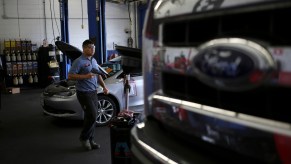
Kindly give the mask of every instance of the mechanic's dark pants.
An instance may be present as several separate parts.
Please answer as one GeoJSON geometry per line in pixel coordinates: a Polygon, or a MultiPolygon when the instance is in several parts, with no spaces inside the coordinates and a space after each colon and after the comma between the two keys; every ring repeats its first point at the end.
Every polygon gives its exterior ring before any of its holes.
{"type": "Polygon", "coordinates": [[[93,140],[94,138],[95,131],[96,125],[96,121],[98,106],[98,102],[97,91],[87,92],[83,92],[77,91],[77,96],[78,100],[81,105],[83,110],[84,110],[84,123],[83,128],[81,132],[80,139],[83,140],[93,140]]]}

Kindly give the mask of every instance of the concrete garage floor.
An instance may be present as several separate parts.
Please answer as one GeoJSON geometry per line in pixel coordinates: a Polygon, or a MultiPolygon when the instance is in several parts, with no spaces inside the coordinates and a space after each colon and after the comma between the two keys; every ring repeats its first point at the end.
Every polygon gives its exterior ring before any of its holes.
{"type": "Polygon", "coordinates": [[[0,111],[0,164],[15,164],[19,163],[30,164],[94,164],[100,163],[105,164],[111,164],[110,133],[110,129],[107,127],[96,127],[96,141],[101,144],[101,149],[98,150],[86,151],[82,148],[78,139],[82,126],[82,121],[65,120],[57,119],[48,116],[44,116],[40,104],[40,95],[42,89],[21,90],[19,94],[2,94],[2,107],[0,111]]]}

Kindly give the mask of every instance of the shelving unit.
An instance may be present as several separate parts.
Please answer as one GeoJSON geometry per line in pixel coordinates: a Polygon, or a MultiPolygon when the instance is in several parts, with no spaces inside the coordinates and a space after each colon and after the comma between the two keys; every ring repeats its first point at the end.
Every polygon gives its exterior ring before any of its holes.
{"type": "Polygon", "coordinates": [[[7,41],[4,41],[4,46],[3,55],[2,59],[5,72],[6,73],[5,78],[5,86],[6,88],[11,87],[18,87],[22,88],[27,87],[34,87],[38,86],[38,64],[37,60],[38,56],[37,51],[35,51],[32,47],[31,41],[25,40],[11,40],[7,41]]]}

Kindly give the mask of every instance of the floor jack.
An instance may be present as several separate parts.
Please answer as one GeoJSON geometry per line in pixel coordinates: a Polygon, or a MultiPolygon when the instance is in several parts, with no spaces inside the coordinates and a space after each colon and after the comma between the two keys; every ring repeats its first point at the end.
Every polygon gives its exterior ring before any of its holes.
{"type": "Polygon", "coordinates": [[[131,88],[130,84],[129,83],[130,78],[130,74],[126,74],[128,75],[125,75],[124,80],[124,86],[125,102],[125,109],[121,111],[118,115],[119,117],[123,117],[129,119],[127,120],[131,120],[128,122],[129,124],[134,123],[134,112],[128,109],[129,107],[129,95],[131,88]]]}
{"type": "Polygon", "coordinates": [[[130,90],[131,88],[129,83],[130,77],[129,73],[127,76],[126,74],[124,78],[124,82],[125,104],[125,109],[120,112],[117,117],[113,118],[112,122],[110,126],[111,145],[112,157],[112,163],[115,164],[120,164],[124,163],[128,164],[131,163],[131,157],[132,155],[130,147],[131,147],[130,140],[130,131],[133,126],[134,126],[135,122],[134,112],[129,110],[128,108],[129,104],[129,96],[130,90]]]}

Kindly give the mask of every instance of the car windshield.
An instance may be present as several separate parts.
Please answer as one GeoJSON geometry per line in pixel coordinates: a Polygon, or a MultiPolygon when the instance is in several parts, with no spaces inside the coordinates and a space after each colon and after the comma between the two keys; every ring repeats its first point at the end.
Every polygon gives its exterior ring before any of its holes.
{"type": "Polygon", "coordinates": [[[110,77],[114,75],[119,71],[121,70],[121,62],[120,57],[116,57],[118,58],[115,58],[109,61],[107,61],[102,64],[101,65],[102,68],[108,73],[107,77],[110,77]]]}

